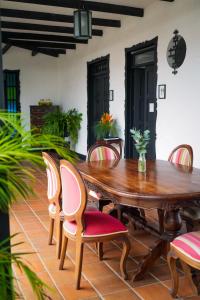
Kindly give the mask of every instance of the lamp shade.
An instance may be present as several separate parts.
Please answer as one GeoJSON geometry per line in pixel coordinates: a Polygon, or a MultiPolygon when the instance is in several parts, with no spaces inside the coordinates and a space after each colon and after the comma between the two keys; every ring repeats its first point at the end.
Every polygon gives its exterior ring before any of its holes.
{"type": "Polygon", "coordinates": [[[75,11],[74,12],[74,36],[76,39],[80,39],[85,40],[92,38],[92,12],[84,9],[80,9],[75,11]]]}

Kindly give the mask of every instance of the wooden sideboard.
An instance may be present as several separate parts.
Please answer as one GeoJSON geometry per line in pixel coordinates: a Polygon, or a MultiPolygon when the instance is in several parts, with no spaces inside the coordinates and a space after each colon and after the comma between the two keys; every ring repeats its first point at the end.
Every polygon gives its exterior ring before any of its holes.
{"type": "Polygon", "coordinates": [[[35,129],[39,132],[40,132],[42,127],[44,123],[43,116],[44,118],[44,115],[55,110],[59,108],[59,106],[53,106],[55,105],[49,106],[38,106],[34,105],[36,106],[30,106],[30,117],[31,129],[35,129]]]}

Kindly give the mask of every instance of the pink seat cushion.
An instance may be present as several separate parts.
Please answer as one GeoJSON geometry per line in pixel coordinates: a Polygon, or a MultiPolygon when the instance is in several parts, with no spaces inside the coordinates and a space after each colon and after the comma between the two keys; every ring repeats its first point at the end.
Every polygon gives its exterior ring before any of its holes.
{"type": "MultiPolygon", "coordinates": [[[[127,228],[117,219],[116,219],[109,215],[102,213],[98,211],[91,211],[87,212],[87,210],[84,214],[84,219],[85,229],[82,235],[85,237],[94,237],[110,235],[119,233],[123,232],[128,232],[127,228]]],[[[75,235],[76,234],[77,226],[75,221],[72,222],[66,221],[64,223],[64,230],[69,233],[73,235],[75,235]]]]}
{"type": "Polygon", "coordinates": [[[181,235],[178,237],[171,243],[174,247],[185,255],[189,257],[189,258],[200,262],[200,231],[198,232],[192,232],[181,235]]]}

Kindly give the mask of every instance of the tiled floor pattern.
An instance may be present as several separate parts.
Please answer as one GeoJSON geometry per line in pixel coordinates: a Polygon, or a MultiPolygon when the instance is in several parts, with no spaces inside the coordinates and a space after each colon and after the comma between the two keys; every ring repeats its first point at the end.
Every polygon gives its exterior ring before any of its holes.
{"type": "MultiPolygon", "coordinates": [[[[119,270],[120,249],[120,245],[115,242],[104,244],[105,257],[104,261],[100,262],[97,257],[95,250],[94,245],[86,245],[84,251],[83,268],[81,285],[81,289],[77,292],[74,288],[74,268],[75,246],[73,242],[69,242],[68,251],[65,263],[65,268],[62,272],[58,270],[58,261],[55,257],[55,244],[51,246],[47,245],[49,221],[47,208],[46,187],[46,179],[43,173],[37,172],[37,180],[34,184],[37,196],[32,196],[26,201],[23,200],[13,205],[11,212],[11,233],[22,232],[15,239],[15,241],[25,241],[22,245],[17,246],[15,251],[24,252],[35,252],[26,256],[24,258],[44,281],[53,289],[47,292],[53,300],[64,299],[69,300],[86,299],[95,300],[99,299],[110,300],[124,299],[141,300],[169,300],[173,298],[170,296],[169,289],[171,284],[169,271],[165,260],[160,259],[145,276],[143,280],[131,283],[132,274],[144,255],[148,252],[149,247],[155,240],[152,236],[140,230],[135,231],[134,235],[130,237],[132,246],[131,252],[127,265],[129,276],[129,280],[125,281],[121,278],[119,270]]],[[[18,287],[22,294],[24,299],[31,300],[36,299],[24,275],[14,267],[15,274],[18,279],[18,287]]],[[[182,275],[179,293],[181,299],[191,299],[196,300],[200,298],[192,295],[192,290],[186,278],[182,275]]]]}

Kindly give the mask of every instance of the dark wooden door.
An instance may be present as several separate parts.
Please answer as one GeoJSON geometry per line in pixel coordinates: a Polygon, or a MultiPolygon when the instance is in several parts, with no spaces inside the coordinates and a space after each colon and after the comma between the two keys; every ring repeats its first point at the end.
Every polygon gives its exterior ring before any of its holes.
{"type": "Polygon", "coordinates": [[[135,149],[134,142],[130,134],[130,129],[133,128],[139,129],[143,132],[146,128],[150,130],[151,137],[150,142],[148,146],[147,153],[147,159],[155,159],[156,157],[155,140],[156,142],[156,129],[157,107],[156,93],[157,81],[157,53],[155,45],[148,46],[150,47],[145,46],[144,49],[141,48],[134,51],[132,47],[128,52],[127,50],[126,75],[126,119],[125,121],[126,125],[126,129],[125,156],[128,158],[137,158],[138,155],[135,149]]]}
{"type": "Polygon", "coordinates": [[[100,59],[98,59],[88,64],[88,148],[95,143],[96,139],[95,140],[94,128],[95,124],[99,121],[101,117],[104,112],[109,112],[109,55],[100,59]]]}

